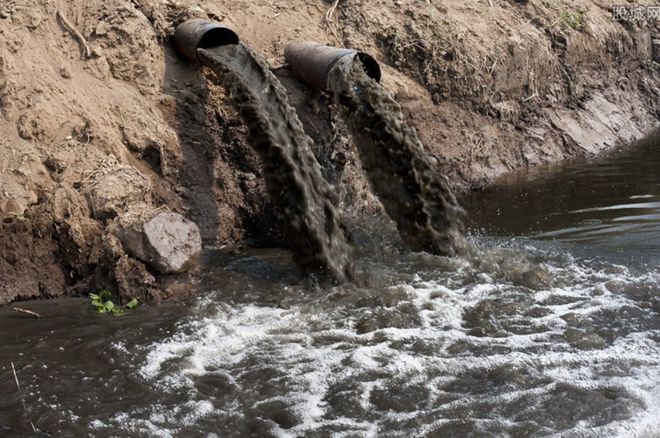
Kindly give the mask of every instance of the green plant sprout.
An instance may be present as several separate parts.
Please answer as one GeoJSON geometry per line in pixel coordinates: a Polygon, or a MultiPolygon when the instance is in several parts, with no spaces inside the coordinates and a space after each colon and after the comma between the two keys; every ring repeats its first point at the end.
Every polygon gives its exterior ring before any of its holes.
{"type": "Polygon", "coordinates": [[[562,20],[571,28],[577,31],[582,31],[585,26],[585,16],[583,12],[572,13],[566,12],[562,12],[561,15],[562,20]]]}
{"type": "Polygon", "coordinates": [[[110,314],[114,316],[122,316],[126,313],[124,309],[131,310],[135,309],[139,304],[139,299],[134,298],[122,307],[117,305],[112,301],[110,299],[112,295],[108,290],[104,290],[96,294],[90,292],[89,296],[92,306],[97,314],[110,314]]]}

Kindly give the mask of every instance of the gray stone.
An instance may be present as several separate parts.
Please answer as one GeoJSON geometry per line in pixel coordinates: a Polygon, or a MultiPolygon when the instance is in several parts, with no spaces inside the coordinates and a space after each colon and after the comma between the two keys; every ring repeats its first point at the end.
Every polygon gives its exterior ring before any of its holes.
{"type": "Polygon", "coordinates": [[[124,221],[123,225],[118,228],[115,233],[122,243],[127,253],[149,265],[162,274],[173,274],[185,272],[191,268],[198,260],[202,250],[201,234],[197,225],[177,213],[167,212],[161,212],[145,221],[138,217],[124,221]]]}

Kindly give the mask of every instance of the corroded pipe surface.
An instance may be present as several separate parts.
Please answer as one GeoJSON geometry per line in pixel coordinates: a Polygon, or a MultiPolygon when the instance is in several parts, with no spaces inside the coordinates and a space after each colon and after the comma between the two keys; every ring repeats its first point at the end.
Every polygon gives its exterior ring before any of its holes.
{"type": "Polygon", "coordinates": [[[179,55],[188,60],[195,63],[200,62],[197,52],[197,48],[210,49],[225,45],[234,45],[239,43],[239,37],[234,31],[219,23],[201,19],[192,19],[184,22],[177,27],[173,39],[173,46],[179,55]]]}
{"type": "Polygon", "coordinates": [[[323,91],[327,89],[328,74],[338,61],[347,56],[355,57],[360,60],[367,75],[378,82],[381,80],[381,70],[377,61],[367,53],[361,52],[354,50],[337,48],[323,45],[319,43],[310,41],[296,42],[288,44],[285,50],[285,57],[291,71],[295,76],[316,88],[323,91]]]}

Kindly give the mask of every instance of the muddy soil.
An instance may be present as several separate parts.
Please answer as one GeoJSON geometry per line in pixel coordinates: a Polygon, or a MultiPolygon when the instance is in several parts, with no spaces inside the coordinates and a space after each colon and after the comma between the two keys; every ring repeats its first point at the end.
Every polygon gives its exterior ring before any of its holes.
{"type": "MultiPolygon", "coordinates": [[[[19,299],[81,294],[108,287],[122,299],[136,295],[157,301],[181,293],[190,277],[162,277],[143,263],[128,256],[109,230],[124,214],[168,209],[196,222],[206,245],[217,246],[242,241],[265,245],[284,245],[284,228],[267,193],[262,159],[247,143],[248,130],[211,74],[177,58],[167,40],[178,22],[190,18],[211,18],[228,24],[274,67],[283,64],[284,47],[292,40],[311,40],[368,51],[383,64],[385,85],[402,104],[434,162],[456,190],[481,189],[502,173],[569,157],[586,156],[639,137],[658,125],[660,70],[652,58],[658,34],[658,22],[621,23],[611,20],[613,0],[437,2],[370,2],[342,0],[334,10],[330,1],[285,0],[210,0],[201,5],[193,1],[117,0],[4,0],[0,6],[0,305],[19,299]],[[69,25],[86,39],[83,45],[69,25]]],[[[338,199],[340,216],[382,218],[383,208],[371,192],[346,126],[330,108],[331,99],[295,81],[284,68],[277,72],[315,145],[313,150],[338,199]]]]}

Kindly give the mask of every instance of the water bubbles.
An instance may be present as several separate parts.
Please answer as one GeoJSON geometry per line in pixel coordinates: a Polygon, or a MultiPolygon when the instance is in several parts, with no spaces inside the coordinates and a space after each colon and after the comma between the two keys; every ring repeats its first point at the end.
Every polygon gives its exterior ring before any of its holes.
{"type": "MultiPolygon", "coordinates": [[[[456,260],[410,254],[393,261],[372,258],[365,262],[373,272],[400,272],[378,288],[345,288],[338,300],[329,301],[298,286],[283,286],[300,299],[286,309],[250,304],[222,305],[213,315],[186,323],[173,338],[151,345],[141,372],[153,385],[181,381],[189,399],[213,401],[213,408],[203,412],[204,421],[229,434],[234,424],[250,424],[262,433],[288,437],[313,434],[412,434],[446,436],[476,433],[495,436],[544,434],[566,436],[595,433],[599,436],[642,436],[659,426],[660,323],[652,307],[660,277],[658,272],[639,274],[622,266],[585,264],[567,255],[537,248],[525,241],[509,247],[480,242],[479,257],[467,256],[456,260]]],[[[158,427],[167,428],[181,419],[176,415],[158,427]]],[[[222,292],[210,299],[221,300],[222,292]]]]}

